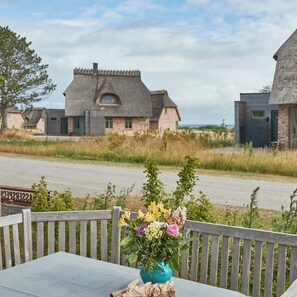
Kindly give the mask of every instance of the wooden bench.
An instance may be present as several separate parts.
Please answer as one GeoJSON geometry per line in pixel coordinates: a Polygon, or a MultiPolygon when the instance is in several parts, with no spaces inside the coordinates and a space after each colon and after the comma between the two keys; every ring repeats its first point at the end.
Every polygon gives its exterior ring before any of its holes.
{"type": "MultiPolygon", "coordinates": [[[[181,273],[176,275],[182,278],[238,291],[246,295],[257,296],[274,296],[281,296],[287,287],[297,279],[297,235],[293,235],[273,232],[192,221],[187,221],[185,225],[190,231],[194,239],[188,249],[182,253],[181,273]]],[[[112,210],[63,212],[46,212],[42,213],[32,212],[28,209],[24,210],[22,215],[14,215],[0,218],[0,232],[4,236],[0,240],[0,264],[0,269],[8,268],[15,265],[59,251],[63,251],[112,262],[118,264],[127,265],[125,256],[120,254],[120,245],[121,235],[125,236],[125,232],[121,232],[117,225],[122,210],[118,207],[114,207],[112,210]]],[[[292,295],[283,295],[288,297],[292,295]]]]}

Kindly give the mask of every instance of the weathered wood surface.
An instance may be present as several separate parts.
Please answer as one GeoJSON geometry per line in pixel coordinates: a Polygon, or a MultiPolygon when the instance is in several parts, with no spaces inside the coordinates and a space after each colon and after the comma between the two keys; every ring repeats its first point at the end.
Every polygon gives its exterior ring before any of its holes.
{"type": "Polygon", "coordinates": [[[120,291],[115,292],[111,293],[110,297],[153,297],[151,296],[158,297],[173,297],[175,296],[175,292],[174,285],[172,281],[164,283],[153,284],[149,283],[144,284],[137,286],[138,280],[133,280],[127,287],[127,288],[120,291]]]}
{"type": "Polygon", "coordinates": [[[296,297],[297,295],[297,280],[295,280],[284,294],[281,295],[281,297],[296,297]]]}

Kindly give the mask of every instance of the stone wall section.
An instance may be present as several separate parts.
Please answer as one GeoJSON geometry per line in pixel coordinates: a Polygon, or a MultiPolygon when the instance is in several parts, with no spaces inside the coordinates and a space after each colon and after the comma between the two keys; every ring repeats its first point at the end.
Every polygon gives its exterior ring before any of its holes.
{"type": "Polygon", "coordinates": [[[23,129],[24,127],[25,121],[21,113],[7,113],[7,125],[8,129],[23,129]]]}
{"type": "Polygon", "coordinates": [[[297,107],[297,104],[280,104],[278,110],[278,140],[280,144],[281,149],[286,151],[289,147],[289,109],[292,108],[297,107]]]}
{"type": "Polygon", "coordinates": [[[106,133],[111,132],[123,133],[123,132],[128,134],[132,133],[137,132],[147,131],[149,128],[149,119],[147,118],[132,118],[132,128],[125,128],[125,118],[121,117],[113,117],[113,128],[105,128],[106,133]]]}
{"type": "Polygon", "coordinates": [[[165,129],[176,130],[177,128],[177,123],[179,120],[178,114],[177,113],[176,108],[166,107],[164,107],[160,116],[159,121],[158,128],[162,131],[167,130],[165,129]]]}

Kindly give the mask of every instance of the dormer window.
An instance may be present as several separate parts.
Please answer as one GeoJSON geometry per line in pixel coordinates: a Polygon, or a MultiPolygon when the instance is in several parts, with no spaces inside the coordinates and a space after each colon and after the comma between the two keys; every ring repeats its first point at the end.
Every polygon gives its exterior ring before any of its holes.
{"type": "Polygon", "coordinates": [[[101,96],[99,100],[99,104],[113,105],[117,105],[119,104],[119,100],[118,96],[117,96],[113,94],[105,94],[101,95],[101,96]]]}

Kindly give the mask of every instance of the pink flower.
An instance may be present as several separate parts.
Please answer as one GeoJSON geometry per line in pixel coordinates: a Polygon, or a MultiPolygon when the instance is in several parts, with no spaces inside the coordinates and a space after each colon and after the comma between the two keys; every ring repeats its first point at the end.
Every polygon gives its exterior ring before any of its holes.
{"type": "Polygon", "coordinates": [[[177,225],[171,224],[172,225],[168,225],[166,231],[167,235],[174,237],[177,237],[179,233],[179,227],[177,225]]]}

